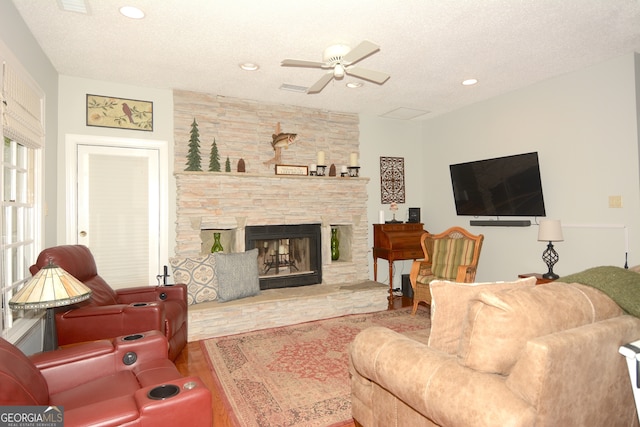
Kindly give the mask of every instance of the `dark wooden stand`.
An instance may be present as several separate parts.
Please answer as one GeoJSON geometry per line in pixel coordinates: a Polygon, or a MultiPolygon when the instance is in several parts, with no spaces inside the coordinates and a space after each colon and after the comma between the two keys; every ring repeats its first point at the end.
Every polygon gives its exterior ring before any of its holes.
{"type": "Polygon", "coordinates": [[[420,237],[425,231],[422,223],[390,223],[386,224],[373,224],[374,234],[373,259],[374,263],[374,280],[377,280],[377,259],[380,258],[388,260],[389,266],[389,304],[393,303],[393,264],[395,260],[399,260],[420,259],[424,257],[423,251],[420,242],[420,237]]]}
{"type": "Polygon", "coordinates": [[[542,277],[543,275],[539,273],[528,273],[524,274],[519,274],[518,276],[519,278],[536,277],[536,285],[539,285],[552,282],[555,280],[553,279],[547,279],[542,277]]]}

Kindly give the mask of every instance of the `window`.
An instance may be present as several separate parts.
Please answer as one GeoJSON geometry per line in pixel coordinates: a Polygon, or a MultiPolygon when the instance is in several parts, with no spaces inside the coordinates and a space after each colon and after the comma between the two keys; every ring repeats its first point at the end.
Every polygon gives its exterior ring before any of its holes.
{"type": "Polygon", "coordinates": [[[15,293],[31,276],[27,268],[35,262],[36,250],[35,221],[37,217],[35,201],[36,188],[35,184],[36,150],[25,146],[5,136],[2,154],[2,191],[1,205],[2,209],[1,218],[2,242],[1,247],[2,257],[0,271],[2,271],[2,304],[3,310],[1,323],[4,337],[8,334],[8,329],[12,327],[14,322],[26,315],[23,310],[13,311],[9,309],[8,302],[15,293]]]}
{"type": "MultiPolygon", "coordinates": [[[[26,72],[14,61],[10,66],[8,62],[2,62],[2,90],[0,94],[2,118],[1,127],[3,146],[0,156],[1,173],[0,178],[0,273],[1,311],[0,324],[3,337],[14,342],[23,334],[40,318],[41,313],[31,310],[10,310],[8,303],[11,298],[30,278],[29,266],[34,264],[41,245],[41,231],[42,205],[41,201],[42,149],[44,139],[43,116],[44,97],[41,91],[26,72]]],[[[0,48],[0,60],[4,60],[7,54],[0,48]]]]}

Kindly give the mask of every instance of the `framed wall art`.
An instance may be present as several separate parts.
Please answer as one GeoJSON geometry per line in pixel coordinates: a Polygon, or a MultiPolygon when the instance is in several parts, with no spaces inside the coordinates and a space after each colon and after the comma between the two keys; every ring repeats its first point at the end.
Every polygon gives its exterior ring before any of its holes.
{"type": "Polygon", "coordinates": [[[86,99],[86,122],[87,126],[105,127],[137,130],[146,131],[153,131],[153,103],[149,101],[145,101],[95,95],[87,94],[86,99]]]}
{"type": "Polygon", "coordinates": [[[304,176],[308,175],[308,166],[292,165],[287,165],[275,164],[275,171],[276,175],[302,175],[304,176]]]}
{"type": "Polygon", "coordinates": [[[404,158],[400,157],[380,157],[381,200],[381,204],[400,203],[405,203],[405,188],[404,165],[404,158]]]}

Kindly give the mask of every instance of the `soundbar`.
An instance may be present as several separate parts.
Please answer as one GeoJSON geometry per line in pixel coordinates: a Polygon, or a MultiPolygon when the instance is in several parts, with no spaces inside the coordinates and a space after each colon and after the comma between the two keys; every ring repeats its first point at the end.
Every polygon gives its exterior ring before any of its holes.
{"type": "Polygon", "coordinates": [[[531,226],[531,220],[471,220],[470,223],[471,226],[491,226],[512,227],[526,227],[531,226]]]}

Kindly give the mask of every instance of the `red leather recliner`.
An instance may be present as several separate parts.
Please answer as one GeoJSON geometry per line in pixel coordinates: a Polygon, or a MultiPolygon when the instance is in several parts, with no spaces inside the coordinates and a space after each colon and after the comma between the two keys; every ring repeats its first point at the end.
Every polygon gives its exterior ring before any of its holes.
{"type": "Polygon", "coordinates": [[[174,361],[186,344],[188,331],[187,292],[185,285],[158,286],[154,287],[148,286],[114,290],[98,275],[94,257],[85,245],[63,245],[45,249],[39,255],[35,265],[30,267],[30,272],[34,275],[50,261],[59,266],[94,291],[89,299],[79,304],[59,309],[56,314],[56,325],[59,345],[123,336],[149,330],[158,330],[165,335],[169,343],[169,358],[174,361]]]}
{"type": "Polygon", "coordinates": [[[210,391],[198,377],[183,377],[167,357],[167,339],[158,331],[148,331],[135,335],[79,344],[58,350],[42,353],[27,357],[17,348],[0,337],[0,406],[48,406],[63,407],[64,426],[178,426],[182,425],[210,427],[212,423],[212,404],[210,391]]]}

